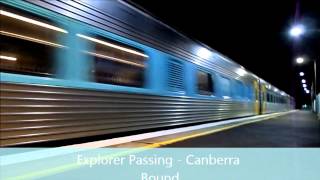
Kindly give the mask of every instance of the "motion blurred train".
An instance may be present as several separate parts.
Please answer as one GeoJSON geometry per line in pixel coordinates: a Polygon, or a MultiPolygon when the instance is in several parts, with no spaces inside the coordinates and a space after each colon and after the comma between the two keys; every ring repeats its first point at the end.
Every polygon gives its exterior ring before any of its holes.
{"type": "Polygon", "coordinates": [[[88,137],[141,130],[207,122],[290,110],[294,108],[294,99],[287,94],[268,83],[225,56],[205,45],[190,39],[145,13],[144,11],[125,1],[95,1],[83,0],[79,1],[33,0],[18,1],[12,0],[1,0],[1,40],[0,44],[1,84],[1,146],[24,146],[37,143],[88,137]]]}

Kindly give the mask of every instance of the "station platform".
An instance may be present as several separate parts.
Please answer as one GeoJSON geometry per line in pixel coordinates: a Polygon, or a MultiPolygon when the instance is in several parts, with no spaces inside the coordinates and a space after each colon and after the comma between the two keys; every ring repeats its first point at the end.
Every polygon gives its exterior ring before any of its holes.
{"type": "Polygon", "coordinates": [[[105,140],[74,145],[70,147],[109,147],[126,148],[145,147],[149,148],[168,147],[198,148],[205,147],[320,147],[320,120],[315,117],[317,116],[309,111],[294,110],[296,111],[276,113],[257,116],[226,120],[199,125],[142,134],[105,140]]]}
{"type": "Polygon", "coordinates": [[[165,147],[320,147],[320,120],[317,119],[316,115],[308,111],[297,111],[267,120],[249,124],[212,134],[186,140],[171,144],[165,147]]]}

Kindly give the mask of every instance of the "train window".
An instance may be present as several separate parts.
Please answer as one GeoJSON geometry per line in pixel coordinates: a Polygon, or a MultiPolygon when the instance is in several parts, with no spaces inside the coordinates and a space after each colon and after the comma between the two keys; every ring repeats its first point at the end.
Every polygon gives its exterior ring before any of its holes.
{"type": "Polygon", "coordinates": [[[211,74],[203,72],[204,71],[198,71],[197,74],[197,81],[198,93],[204,95],[209,95],[213,94],[213,83],[211,74]]]}
{"type": "Polygon", "coordinates": [[[243,97],[244,97],[244,86],[242,82],[238,81],[236,81],[236,88],[233,88],[234,92],[235,90],[234,94],[235,96],[240,98],[243,97]]]}
{"type": "Polygon", "coordinates": [[[226,98],[230,98],[231,94],[230,80],[228,78],[222,77],[221,78],[220,82],[221,86],[220,86],[223,93],[223,97],[226,98]]]}
{"type": "Polygon", "coordinates": [[[249,91],[249,85],[245,84],[244,84],[243,88],[244,86],[244,97],[250,99],[249,95],[250,93],[249,94],[250,89],[249,91]]]}
{"type": "Polygon", "coordinates": [[[272,102],[273,100],[272,99],[272,95],[268,93],[267,94],[267,102],[272,102]]]}
{"type": "Polygon", "coordinates": [[[250,85],[249,86],[249,99],[253,100],[255,97],[256,90],[255,90],[254,86],[250,85]]]}
{"type": "Polygon", "coordinates": [[[1,50],[0,55],[0,68],[2,72],[7,72],[40,76],[49,76],[53,75],[55,71],[54,67],[55,67],[54,63],[55,55],[59,50],[65,49],[65,47],[57,41],[68,33],[67,31],[59,27],[49,20],[32,15],[28,13],[2,7],[1,12],[1,21],[0,34],[1,38],[0,47],[1,50]]]}
{"type": "Polygon", "coordinates": [[[77,34],[78,37],[86,42],[90,46],[89,50],[82,52],[89,56],[93,57],[93,65],[91,73],[93,78],[96,82],[101,83],[119,85],[137,87],[143,87],[144,81],[145,61],[147,60],[148,56],[141,51],[135,48],[129,46],[106,38],[101,36],[93,35],[89,35],[77,34]]]}
{"type": "Polygon", "coordinates": [[[271,102],[274,103],[275,103],[275,96],[273,95],[271,95],[271,102]]]}
{"type": "Polygon", "coordinates": [[[249,99],[252,99],[251,90],[251,86],[248,84],[246,84],[245,87],[245,97],[249,99]]]}

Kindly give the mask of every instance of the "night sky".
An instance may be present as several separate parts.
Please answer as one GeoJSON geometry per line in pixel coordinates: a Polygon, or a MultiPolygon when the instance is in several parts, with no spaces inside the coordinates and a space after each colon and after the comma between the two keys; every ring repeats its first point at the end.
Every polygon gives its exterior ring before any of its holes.
{"type": "MultiPolygon", "coordinates": [[[[313,80],[313,66],[310,59],[318,58],[318,76],[320,67],[320,0],[303,0],[299,1],[291,0],[262,0],[258,1],[246,0],[192,0],[188,1],[174,0],[160,0],[156,1],[146,0],[130,0],[148,13],[182,33],[193,39],[198,40],[227,56],[243,66],[250,71],[284,91],[295,97],[298,105],[305,104],[310,104],[310,95],[305,95],[301,82],[301,78],[297,75],[301,71],[305,71],[308,89],[311,89],[311,83],[313,80]],[[288,36],[288,28],[295,22],[303,22],[308,29],[318,29],[318,31],[309,31],[302,37],[295,39],[288,36]],[[304,65],[296,65],[294,61],[296,57],[301,55],[310,60],[304,65]]],[[[320,83],[318,77],[318,88],[320,83]]]]}

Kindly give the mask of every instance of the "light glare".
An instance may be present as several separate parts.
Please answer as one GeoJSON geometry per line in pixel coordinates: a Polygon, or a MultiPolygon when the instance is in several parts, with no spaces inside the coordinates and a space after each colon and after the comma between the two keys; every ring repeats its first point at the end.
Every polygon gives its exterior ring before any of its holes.
{"type": "Polygon", "coordinates": [[[238,75],[243,76],[247,74],[247,72],[243,69],[242,68],[238,68],[236,72],[238,75]]]}
{"type": "Polygon", "coordinates": [[[297,25],[293,26],[290,30],[290,32],[289,32],[291,36],[296,37],[298,37],[302,35],[303,33],[304,35],[305,29],[303,25],[297,25]]]}
{"type": "Polygon", "coordinates": [[[204,59],[208,59],[211,55],[211,52],[207,49],[202,47],[197,50],[197,55],[202,58],[204,59]]]}
{"type": "Polygon", "coordinates": [[[77,36],[91,41],[107,46],[117,49],[130,53],[137,55],[142,56],[147,58],[148,56],[144,54],[137,51],[134,51],[134,50],[119,46],[108,42],[97,39],[87,36],[80,34],[76,34],[77,36]]]}
{"type": "Polygon", "coordinates": [[[15,57],[6,56],[0,55],[0,59],[4,60],[15,61],[18,59],[15,57]]]}
{"type": "Polygon", "coordinates": [[[303,83],[306,83],[306,80],[304,79],[303,78],[301,82],[303,83]]]}
{"type": "Polygon", "coordinates": [[[296,60],[297,63],[300,64],[304,62],[304,59],[302,57],[298,57],[296,60]]]}
{"type": "Polygon", "coordinates": [[[230,99],[232,97],[228,96],[223,96],[224,99],[230,99]]]}
{"type": "Polygon", "coordinates": [[[140,67],[144,67],[145,66],[137,63],[132,62],[122,59],[109,56],[108,56],[101,54],[94,53],[86,51],[83,51],[84,53],[92,55],[98,57],[110,60],[119,62],[132,65],[140,67]]]}
{"type": "Polygon", "coordinates": [[[51,25],[38,21],[28,18],[22,16],[9,12],[2,10],[0,10],[0,14],[6,16],[17,19],[23,21],[36,25],[46,28],[57,31],[65,33],[69,33],[65,30],[51,25]]]}
{"type": "Polygon", "coordinates": [[[305,84],[303,84],[303,87],[306,88],[308,86],[305,84]]]}
{"type": "Polygon", "coordinates": [[[304,72],[300,72],[299,74],[301,77],[304,76],[304,72]]]}
{"type": "Polygon", "coordinates": [[[52,42],[46,41],[39,39],[26,36],[25,36],[18,34],[13,33],[4,31],[0,31],[0,34],[3,35],[4,35],[17,38],[26,40],[39,43],[42,44],[43,44],[47,45],[61,48],[65,47],[65,46],[58,44],[52,42]]]}

